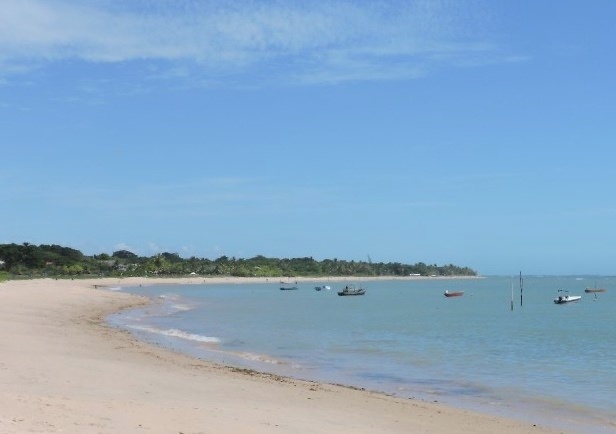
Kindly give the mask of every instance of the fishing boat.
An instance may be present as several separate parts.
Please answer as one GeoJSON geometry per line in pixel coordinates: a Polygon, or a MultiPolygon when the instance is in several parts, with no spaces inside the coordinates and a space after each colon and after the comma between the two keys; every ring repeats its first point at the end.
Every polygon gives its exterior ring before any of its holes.
{"type": "Polygon", "coordinates": [[[602,288],[597,288],[596,282],[594,288],[590,288],[590,287],[585,288],[585,293],[589,293],[594,294],[594,301],[597,301],[598,299],[598,293],[602,293],[606,292],[606,289],[602,288]]]}
{"type": "Polygon", "coordinates": [[[564,304],[577,301],[581,299],[581,296],[574,295],[570,295],[569,296],[568,291],[564,291],[560,290],[558,291],[567,293],[563,295],[560,295],[553,300],[555,304],[564,304]]]}
{"type": "Polygon", "coordinates": [[[340,296],[349,296],[360,295],[364,295],[366,291],[364,288],[358,287],[354,284],[347,284],[342,290],[337,293],[340,296]]]}
{"type": "Polygon", "coordinates": [[[446,297],[455,297],[462,296],[464,293],[464,291],[454,291],[450,292],[449,290],[445,290],[444,295],[446,297]]]}
{"type": "Polygon", "coordinates": [[[606,292],[606,289],[602,288],[585,288],[585,293],[602,293],[606,292]]]}

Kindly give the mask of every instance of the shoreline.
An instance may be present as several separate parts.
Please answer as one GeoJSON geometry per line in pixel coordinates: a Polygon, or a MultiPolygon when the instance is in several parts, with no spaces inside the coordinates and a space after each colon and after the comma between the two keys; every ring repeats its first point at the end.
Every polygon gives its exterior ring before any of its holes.
{"type": "MultiPolygon", "coordinates": [[[[0,361],[0,380],[4,386],[0,394],[0,432],[14,433],[32,431],[59,432],[132,432],[141,428],[160,433],[177,432],[189,433],[206,432],[226,433],[245,432],[263,433],[275,431],[285,433],[323,432],[352,433],[443,433],[549,433],[563,432],[523,422],[449,407],[441,404],[397,397],[343,386],[312,382],[222,366],[139,341],[130,334],[107,325],[105,316],[117,311],[150,303],[149,299],[122,292],[107,290],[115,286],[143,286],[155,284],[203,284],[204,277],[185,278],[108,278],[81,280],[25,280],[0,283],[0,325],[6,332],[0,338],[3,357],[0,361]]],[[[212,283],[248,283],[256,279],[223,278],[205,281],[212,283]]],[[[303,278],[303,282],[316,282],[325,280],[303,278]]],[[[361,280],[355,277],[335,281],[361,280]]]]}

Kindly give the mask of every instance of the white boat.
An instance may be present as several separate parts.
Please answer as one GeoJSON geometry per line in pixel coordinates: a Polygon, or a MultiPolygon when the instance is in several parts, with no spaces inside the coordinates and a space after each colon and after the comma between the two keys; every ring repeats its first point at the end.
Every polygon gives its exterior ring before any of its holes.
{"type": "MultiPolygon", "coordinates": [[[[567,293],[568,294],[560,295],[554,299],[554,303],[559,304],[563,304],[577,301],[581,299],[581,296],[574,295],[570,295],[567,293]]],[[[559,292],[564,292],[561,290],[559,290],[559,292]]]]}
{"type": "Polygon", "coordinates": [[[322,285],[324,286],[315,286],[314,290],[315,289],[317,291],[326,290],[330,290],[331,288],[331,287],[327,285],[322,285]]]}

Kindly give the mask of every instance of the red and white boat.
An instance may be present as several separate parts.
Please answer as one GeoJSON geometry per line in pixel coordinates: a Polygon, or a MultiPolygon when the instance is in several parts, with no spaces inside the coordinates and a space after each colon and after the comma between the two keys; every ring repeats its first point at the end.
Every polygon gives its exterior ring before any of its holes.
{"type": "Polygon", "coordinates": [[[444,295],[446,297],[455,297],[462,296],[464,293],[464,291],[456,291],[450,292],[449,290],[445,290],[444,295]]]}

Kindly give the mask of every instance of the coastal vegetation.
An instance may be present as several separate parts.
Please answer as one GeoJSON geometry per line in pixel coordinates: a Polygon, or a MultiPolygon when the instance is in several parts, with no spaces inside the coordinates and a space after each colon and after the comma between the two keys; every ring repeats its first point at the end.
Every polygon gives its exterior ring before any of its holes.
{"type": "Polygon", "coordinates": [[[127,250],[119,250],[110,255],[105,253],[88,256],[73,248],[56,245],[36,245],[28,243],[14,244],[0,244],[0,280],[11,278],[53,277],[152,276],[172,276],[197,275],[214,277],[227,276],[239,277],[346,276],[406,276],[410,275],[433,276],[476,276],[477,272],[470,268],[453,265],[429,265],[421,262],[413,264],[373,262],[369,259],[365,261],[326,259],[319,261],[311,257],[295,258],[270,258],[259,255],[248,259],[222,256],[214,260],[194,257],[182,258],[176,253],[162,253],[149,257],[139,256],[127,250]]]}

